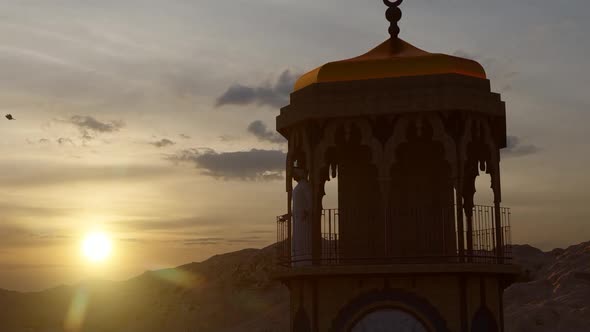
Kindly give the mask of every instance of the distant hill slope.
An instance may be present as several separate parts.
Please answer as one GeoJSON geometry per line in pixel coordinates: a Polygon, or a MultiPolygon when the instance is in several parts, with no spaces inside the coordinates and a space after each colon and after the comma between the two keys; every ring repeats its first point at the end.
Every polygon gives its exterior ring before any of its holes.
{"type": "Polygon", "coordinates": [[[213,257],[201,263],[193,263],[171,269],[145,273],[135,278],[122,282],[89,282],[73,287],[61,287],[37,293],[21,293],[0,291],[0,332],[46,332],[77,331],[76,329],[64,329],[64,325],[75,326],[76,321],[84,321],[83,328],[78,331],[98,332],[168,332],[247,331],[260,332],[283,331],[288,319],[288,293],[286,288],[269,277],[276,267],[274,262],[275,252],[273,247],[262,249],[248,249],[213,257]]]}
{"type": "MultiPolygon", "coordinates": [[[[135,278],[121,282],[88,282],[75,286],[65,286],[35,293],[0,291],[0,332],[52,332],[73,331],[96,332],[214,332],[277,332],[288,331],[288,292],[284,286],[269,277],[278,269],[275,263],[275,251],[273,246],[262,249],[248,249],[213,257],[201,263],[192,263],[175,268],[145,273],[135,278]],[[74,329],[78,322],[83,322],[81,330],[74,329]]],[[[576,332],[589,331],[590,321],[590,242],[546,253],[529,246],[515,246],[514,251],[517,262],[523,266],[522,282],[512,286],[505,292],[507,332],[576,332]]]]}
{"type": "Polygon", "coordinates": [[[556,249],[550,252],[544,252],[529,246],[516,246],[514,249],[516,261],[523,266],[525,282],[516,284],[507,289],[504,296],[505,301],[506,327],[508,332],[590,332],[590,241],[564,249],[556,249]]]}

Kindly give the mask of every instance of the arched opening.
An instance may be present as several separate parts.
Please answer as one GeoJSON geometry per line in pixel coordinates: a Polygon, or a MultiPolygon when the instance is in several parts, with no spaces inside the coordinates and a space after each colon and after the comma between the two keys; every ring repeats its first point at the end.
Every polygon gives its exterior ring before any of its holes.
{"type": "Polygon", "coordinates": [[[492,182],[491,175],[485,172],[481,172],[475,179],[475,188],[474,203],[475,205],[490,206],[494,204],[494,193],[491,187],[492,182]]]}
{"type": "Polygon", "coordinates": [[[408,312],[393,308],[384,308],[369,313],[356,322],[349,332],[389,332],[393,331],[400,332],[428,332],[428,330],[422,322],[408,312]]]}
{"type": "Polygon", "coordinates": [[[497,161],[493,161],[493,152],[485,136],[485,131],[482,123],[473,123],[471,140],[467,145],[463,179],[463,190],[465,221],[465,238],[466,246],[465,251],[469,262],[485,262],[498,259],[502,256],[501,243],[503,242],[501,230],[501,209],[497,201],[494,190],[500,188],[493,188],[494,180],[493,176],[499,176],[493,172],[498,169],[497,161]]]}
{"type": "MultiPolygon", "coordinates": [[[[383,321],[390,324],[407,321],[414,324],[408,324],[416,327],[418,332],[429,332],[433,331],[442,332],[449,332],[445,319],[441,315],[439,311],[427,300],[405,290],[399,289],[378,289],[360,295],[350,301],[341,309],[336,317],[333,321],[331,331],[337,332],[364,331],[362,328],[366,326],[371,327],[378,327],[383,321]],[[410,318],[405,317],[409,314],[410,318]]],[[[382,331],[414,331],[414,330],[404,330],[401,325],[400,329],[394,328],[390,328],[382,331]]],[[[367,331],[381,331],[377,329],[364,329],[367,331]]]]}
{"type": "Polygon", "coordinates": [[[443,143],[435,139],[433,128],[427,120],[418,120],[409,123],[406,129],[406,141],[398,146],[396,150],[396,161],[391,170],[391,201],[388,213],[388,238],[392,257],[442,257],[455,255],[457,249],[456,240],[454,201],[454,187],[451,166],[447,160],[443,143]]]}
{"type": "Polygon", "coordinates": [[[322,170],[324,185],[324,191],[327,196],[321,202],[324,209],[334,203],[339,210],[323,210],[322,219],[323,246],[328,246],[327,251],[328,255],[336,255],[339,262],[353,261],[357,262],[361,259],[376,258],[384,255],[383,227],[378,223],[382,222],[378,215],[380,208],[380,203],[377,178],[377,167],[372,164],[372,158],[371,147],[364,145],[361,131],[355,124],[340,126],[335,132],[335,145],[328,149],[325,154],[326,164],[322,170]]]}
{"type": "Polygon", "coordinates": [[[324,209],[338,209],[338,179],[337,172],[335,177],[330,176],[330,179],[325,182],[324,187],[325,196],[323,198],[322,205],[324,209]]]}
{"type": "Polygon", "coordinates": [[[467,235],[471,237],[468,240],[470,254],[473,256],[475,261],[480,261],[495,255],[496,237],[494,217],[495,216],[494,197],[493,191],[490,187],[491,181],[491,176],[482,171],[475,179],[475,184],[474,205],[472,209],[470,218],[467,220],[472,224],[467,235]]]}
{"type": "Polygon", "coordinates": [[[324,185],[324,191],[325,195],[322,200],[322,231],[322,258],[325,263],[335,263],[339,261],[340,233],[339,225],[338,184],[337,165],[332,165],[333,169],[330,170],[330,174],[324,185]]]}

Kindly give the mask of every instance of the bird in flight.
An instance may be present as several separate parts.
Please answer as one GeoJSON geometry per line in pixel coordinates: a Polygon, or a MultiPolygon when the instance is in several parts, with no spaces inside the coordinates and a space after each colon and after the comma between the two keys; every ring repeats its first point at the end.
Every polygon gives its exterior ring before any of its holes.
{"type": "Polygon", "coordinates": [[[10,114],[6,114],[6,116],[5,117],[9,120],[15,120],[15,118],[10,114]]]}

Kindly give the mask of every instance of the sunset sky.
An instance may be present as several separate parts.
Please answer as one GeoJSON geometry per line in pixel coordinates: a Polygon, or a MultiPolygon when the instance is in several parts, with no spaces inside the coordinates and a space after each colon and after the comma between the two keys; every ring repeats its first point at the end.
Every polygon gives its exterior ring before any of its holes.
{"type": "MultiPolygon", "coordinates": [[[[36,290],[90,278],[121,280],[145,271],[202,260],[214,254],[271,244],[275,238],[275,216],[287,212],[283,177],[285,143],[274,131],[274,120],[280,106],[287,104],[291,87],[298,75],[326,62],[360,55],[388,38],[382,0],[261,0],[239,1],[190,0],[4,1],[0,2],[0,112],[13,114],[17,121],[0,120],[0,289],[36,290]],[[113,257],[101,264],[90,264],[81,257],[80,248],[83,235],[96,229],[107,233],[113,238],[113,257]]],[[[590,4],[581,0],[550,1],[546,0],[405,0],[400,37],[422,49],[476,59],[484,65],[495,91],[500,92],[507,104],[510,147],[503,153],[503,204],[512,208],[513,241],[548,249],[590,240],[589,184],[590,147],[587,134],[590,121],[590,67],[587,63],[590,52],[590,4]]],[[[481,179],[478,188],[489,191],[487,179],[481,179]]]]}

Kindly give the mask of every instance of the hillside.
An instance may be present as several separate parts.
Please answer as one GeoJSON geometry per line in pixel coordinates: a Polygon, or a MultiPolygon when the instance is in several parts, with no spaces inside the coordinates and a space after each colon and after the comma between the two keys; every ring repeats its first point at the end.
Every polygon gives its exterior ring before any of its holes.
{"type": "MultiPolygon", "coordinates": [[[[84,322],[82,331],[128,332],[195,331],[281,331],[286,322],[288,292],[282,285],[270,280],[269,276],[276,267],[273,261],[275,251],[272,246],[261,250],[249,249],[213,257],[201,263],[193,263],[171,269],[145,273],[135,278],[122,282],[91,282],[73,287],[61,287],[37,293],[0,292],[0,332],[22,332],[26,331],[53,332],[63,331],[64,324],[73,327],[80,321],[84,322]]],[[[76,331],[72,328],[65,331],[76,331]]]]}
{"type": "Polygon", "coordinates": [[[514,247],[516,260],[524,268],[523,278],[525,282],[516,284],[507,289],[504,296],[505,300],[506,323],[507,331],[512,332],[526,332],[530,331],[543,332],[586,332],[590,330],[590,241],[564,249],[556,249],[550,252],[544,252],[529,246],[518,246],[514,247]]]}
{"type": "MultiPolygon", "coordinates": [[[[56,288],[36,293],[23,293],[0,291],[0,330],[4,332],[64,332],[64,325],[70,327],[67,331],[74,331],[79,322],[84,322],[80,331],[95,332],[154,332],[158,331],[201,332],[213,331],[228,332],[256,331],[260,332],[287,331],[288,295],[285,287],[269,278],[277,268],[274,262],[275,252],[273,246],[262,249],[249,249],[213,257],[203,262],[184,265],[176,268],[145,273],[135,278],[121,282],[87,282],[80,285],[56,288]]],[[[577,332],[588,331],[587,327],[590,323],[590,242],[546,253],[529,246],[514,246],[516,261],[524,267],[521,282],[510,287],[505,294],[507,332],[577,332]]]]}

